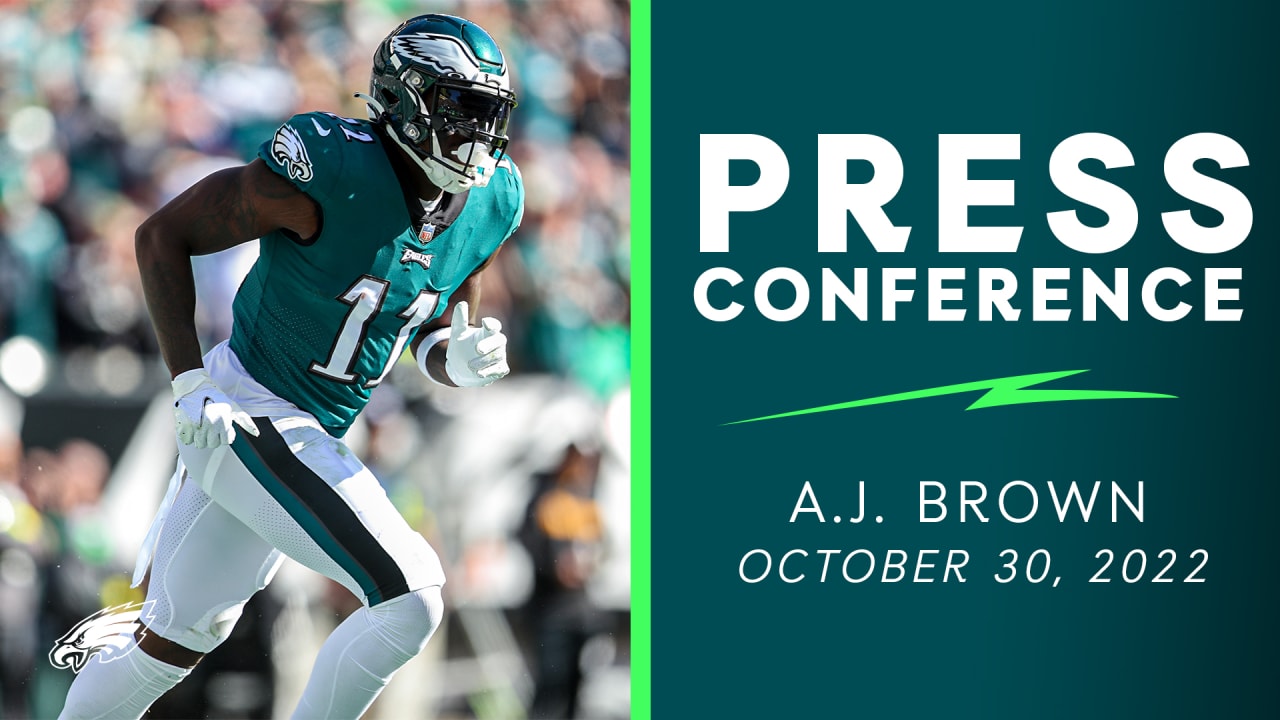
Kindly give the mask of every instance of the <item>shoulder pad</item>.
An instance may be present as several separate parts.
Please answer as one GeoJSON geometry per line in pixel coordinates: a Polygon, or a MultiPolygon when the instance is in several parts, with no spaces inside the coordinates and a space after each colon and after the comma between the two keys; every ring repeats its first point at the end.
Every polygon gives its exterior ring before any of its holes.
{"type": "Polygon", "coordinates": [[[287,178],[303,192],[323,198],[342,170],[348,138],[342,131],[343,120],[327,113],[314,112],[292,116],[278,128],[271,138],[260,146],[257,155],[274,171],[287,178]]]}
{"type": "Polygon", "coordinates": [[[509,156],[504,156],[497,166],[500,171],[506,169],[507,173],[498,172],[498,177],[505,176],[500,195],[498,200],[504,212],[511,220],[505,236],[510,237],[521,224],[524,211],[525,192],[522,177],[517,165],[509,156]]]}

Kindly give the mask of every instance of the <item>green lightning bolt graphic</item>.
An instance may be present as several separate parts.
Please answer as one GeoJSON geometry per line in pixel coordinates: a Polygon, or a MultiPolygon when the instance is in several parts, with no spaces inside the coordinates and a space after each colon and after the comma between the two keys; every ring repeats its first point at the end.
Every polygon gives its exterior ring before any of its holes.
{"type": "Polygon", "coordinates": [[[1027,389],[1033,386],[1085,372],[1089,370],[1071,370],[1023,375],[957,384],[863,399],[730,422],[723,425],[732,425],[911,400],[985,390],[986,392],[965,409],[970,410],[1010,405],[1049,402],[1085,400],[1177,398],[1173,395],[1156,393],[1125,391],[1055,389],[1027,389]]]}

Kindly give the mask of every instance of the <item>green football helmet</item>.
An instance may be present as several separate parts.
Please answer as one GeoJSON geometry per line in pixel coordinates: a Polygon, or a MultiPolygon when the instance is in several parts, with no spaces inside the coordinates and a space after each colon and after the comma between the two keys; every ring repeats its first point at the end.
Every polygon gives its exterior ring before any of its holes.
{"type": "Polygon", "coordinates": [[[511,89],[509,67],[495,40],[479,26],[460,17],[430,13],[403,22],[380,43],[374,55],[369,95],[356,94],[368,104],[371,118],[384,123],[389,135],[418,164],[433,184],[452,194],[488,183],[508,144],[507,127],[517,99],[511,89]],[[441,135],[460,133],[466,141],[447,157],[441,147],[441,135]]]}

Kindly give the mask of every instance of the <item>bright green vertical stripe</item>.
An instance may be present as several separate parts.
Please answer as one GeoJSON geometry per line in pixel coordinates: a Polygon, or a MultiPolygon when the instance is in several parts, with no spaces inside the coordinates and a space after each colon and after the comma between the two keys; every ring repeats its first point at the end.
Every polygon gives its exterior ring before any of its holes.
{"type": "Polygon", "coordinates": [[[651,714],[651,393],[651,167],[650,148],[651,126],[651,0],[633,0],[631,23],[631,208],[632,402],[632,633],[631,664],[632,682],[631,705],[633,720],[650,720],[651,714]]]}

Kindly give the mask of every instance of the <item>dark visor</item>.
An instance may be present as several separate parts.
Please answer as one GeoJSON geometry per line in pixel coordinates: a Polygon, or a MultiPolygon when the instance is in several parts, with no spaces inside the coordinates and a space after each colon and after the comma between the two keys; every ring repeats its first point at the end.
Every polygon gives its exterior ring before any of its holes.
{"type": "Polygon", "coordinates": [[[505,126],[511,107],[511,103],[495,96],[475,92],[455,87],[437,86],[435,113],[451,120],[468,121],[475,121],[482,127],[505,126]]]}

